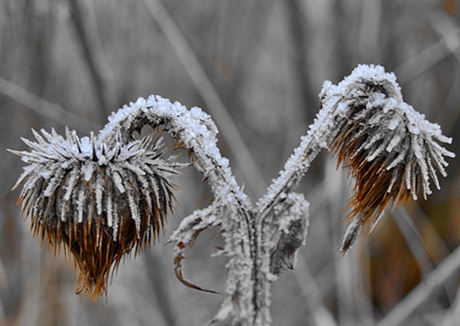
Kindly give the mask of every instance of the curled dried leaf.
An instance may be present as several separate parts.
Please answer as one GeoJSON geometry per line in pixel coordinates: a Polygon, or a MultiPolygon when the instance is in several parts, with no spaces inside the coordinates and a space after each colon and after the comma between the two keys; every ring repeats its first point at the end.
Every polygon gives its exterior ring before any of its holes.
{"type": "Polygon", "coordinates": [[[188,217],[185,218],[181,223],[179,227],[172,235],[169,242],[175,242],[174,255],[173,264],[174,262],[174,271],[177,278],[180,282],[188,287],[198,290],[211,293],[218,293],[214,291],[206,289],[196,285],[192,282],[184,277],[182,269],[182,260],[186,258],[183,254],[184,249],[187,247],[192,247],[197,238],[202,231],[209,229],[219,224],[219,220],[215,214],[219,211],[212,205],[202,210],[198,210],[188,217]]]}
{"type": "Polygon", "coordinates": [[[282,231],[281,232],[279,239],[275,248],[270,255],[270,272],[275,275],[279,275],[287,269],[293,270],[295,266],[296,256],[297,250],[304,244],[306,239],[307,221],[304,217],[293,221],[288,228],[288,232],[282,231]]]}
{"type": "Polygon", "coordinates": [[[218,294],[218,292],[200,287],[196,285],[184,277],[182,270],[182,263],[181,265],[182,260],[186,258],[187,257],[183,256],[181,253],[177,255],[176,254],[173,261],[174,265],[174,272],[177,279],[183,284],[188,287],[199,291],[211,293],[218,294]]]}

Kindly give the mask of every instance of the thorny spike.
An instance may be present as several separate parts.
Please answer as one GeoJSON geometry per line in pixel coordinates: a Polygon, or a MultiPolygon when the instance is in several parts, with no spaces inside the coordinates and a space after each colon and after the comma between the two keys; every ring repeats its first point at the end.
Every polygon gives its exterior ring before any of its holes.
{"type": "Polygon", "coordinates": [[[33,128],[31,128],[33,134],[35,138],[42,146],[46,146],[47,144],[46,142],[37,131],[33,128]]]}

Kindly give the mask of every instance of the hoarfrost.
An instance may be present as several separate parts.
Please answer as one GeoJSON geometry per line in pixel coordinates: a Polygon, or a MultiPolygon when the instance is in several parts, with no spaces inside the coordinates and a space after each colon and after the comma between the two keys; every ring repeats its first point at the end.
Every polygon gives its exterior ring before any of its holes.
{"type": "Polygon", "coordinates": [[[77,209],[78,211],[78,223],[82,223],[83,221],[84,208],[85,204],[85,199],[86,195],[84,191],[82,190],[81,189],[78,193],[77,209]]]}
{"type": "Polygon", "coordinates": [[[388,124],[388,128],[389,130],[393,130],[397,128],[400,122],[399,117],[395,117],[395,118],[390,120],[388,124]]]}
{"type": "Polygon", "coordinates": [[[123,194],[125,192],[125,188],[124,188],[122,179],[119,173],[120,172],[115,171],[114,170],[112,175],[115,183],[115,187],[116,186],[119,192],[123,194]]]}
{"type": "Polygon", "coordinates": [[[91,162],[88,162],[82,166],[82,171],[84,176],[84,180],[87,181],[89,181],[92,177],[94,170],[95,167],[94,166],[93,162],[89,161],[91,162]]]}

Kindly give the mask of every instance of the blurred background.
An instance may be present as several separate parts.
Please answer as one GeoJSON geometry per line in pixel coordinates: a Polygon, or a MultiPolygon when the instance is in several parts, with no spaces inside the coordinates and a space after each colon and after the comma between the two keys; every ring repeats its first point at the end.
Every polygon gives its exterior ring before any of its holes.
{"type": "MultiPolygon", "coordinates": [[[[71,260],[62,253],[56,257],[29,234],[29,221],[24,222],[15,203],[20,191],[10,191],[22,171],[23,162],[5,149],[26,149],[20,138],[33,138],[30,129],[53,128],[62,134],[66,125],[83,136],[102,127],[110,113],[141,96],[157,94],[190,107],[198,106],[213,116],[220,130],[219,145],[223,155],[229,158],[235,175],[255,204],[295,148],[319,109],[318,94],[325,79],[337,83],[359,63],[380,64],[397,75],[405,100],[432,121],[440,124],[445,134],[455,139],[448,149],[460,155],[460,2],[453,0],[283,0],[167,0],[0,0],[0,325],[208,325],[221,304],[222,296],[189,289],[177,281],[173,273],[172,248],[166,241],[182,218],[209,203],[211,196],[200,176],[190,168],[176,182],[180,188],[175,216],[170,217],[165,237],[141,255],[125,259],[108,289],[109,296],[94,303],[89,297],[74,295],[75,277],[71,260]]],[[[457,325],[460,315],[458,257],[451,254],[460,243],[460,186],[457,159],[449,160],[448,175],[428,199],[399,208],[384,218],[370,237],[362,236],[351,252],[344,257],[338,253],[345,227],[342,222],[352,183],[330,154],[324,153],[315,162],[300,188],[311,204],[309,233],[306,246],[300,249],[295,271],[285,272],[272,286],[272,325],[375,325],[397,319],[395,311],[407,316],[404,325],[457,325]],[[408,303],[407,295],[437,267],[448,261],[451,265],[450,273],[426,299],[408,303]]],[[[223,291],[226,277],[224,257],[211,258],[221,240],[216,229],[202,234],[185,262],[186,277],[202,287],[223,291]]]]}

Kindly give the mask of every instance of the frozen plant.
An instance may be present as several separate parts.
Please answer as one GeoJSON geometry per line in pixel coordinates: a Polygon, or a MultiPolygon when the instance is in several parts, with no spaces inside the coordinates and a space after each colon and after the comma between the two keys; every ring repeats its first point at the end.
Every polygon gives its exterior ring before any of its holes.
{"type": "Polygon", "coordinates": [[[308,170],[310,164],[323,148],[334,151],[356,181],[350,205],[349,224],[341,249],[345,254],[369,221],[371,231],[388,207],[417,198],[419,191],[425,197],[431,193],[430,181],[439,189],[438,173],[445,176],[446,157],[455,157],[453,153],[443,148],[439,143],[451,143],[451,139],[442,135],[439,125],[428,122],[425,117],[404,102],[395,77],[379,66],[360,65],[337,86],[325,81],[320,96],[322,107],[308,131],[264,196],[253,206],[233,176],[227,159],[222,157],[217,146],[217,129],[210,116],[196,108],[188,110],[178,103],[154,96],[131,103],[109,117],[109,122],[97,136],[79,138],[74,131],[67,130],[65,138],[54,132],[34,133],[36,143],[23,139],[31,151],[10,151],[29,164],[15,186],[24,185],[20,197],[24,214],[30,217],[32,232],[58,249],[61,245],[74,256],[80,275],[77,284],[77,293],[85,290],[95,297],[106,292],[107,280],[124,255],[138,252],[158,237],[173,206],[175,188],[168,179],[186,165],[175,162],[174,157],[162,158],[167,148],[161,146],[161,132],[171,133],[176,148],[188,149],[190,162],[210,184],[215,198],[210,205],[184,218],[170,240],[174,245],[174,267],[177,278],[187,286],[206,291],[185,278],[182,271],[183,249],[192,244],[201,231],[213,227],[219,227],[226,245],[219,253],[226,256],[228,274],[223,302],[214,320],[229,320],[236,325],[270,325],[270,286],[284,270],[294,268],[296,251],[306,242],[309,204],[302,194],[292,192],[308,170]],[[136,140],[133,133],[148,124],[157,134],[136,140]]]}

